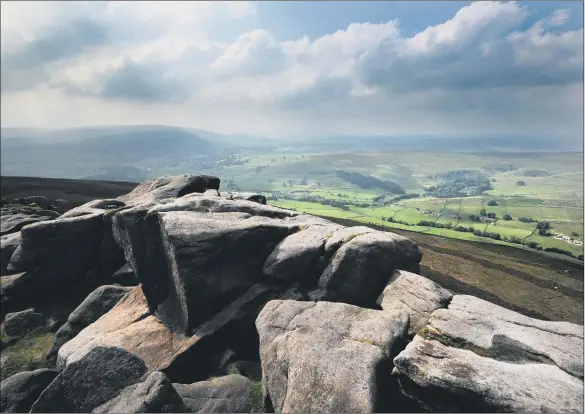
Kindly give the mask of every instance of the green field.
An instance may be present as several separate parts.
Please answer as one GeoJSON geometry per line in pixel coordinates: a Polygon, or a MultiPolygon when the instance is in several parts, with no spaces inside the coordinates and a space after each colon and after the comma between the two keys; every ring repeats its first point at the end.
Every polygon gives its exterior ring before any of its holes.
{"type": "MultiPolygon", "coordinates": [[[[582,154],[570,153],[517,153],[477,154],[422,152],[372,152],[310,153],[277,152],[265,153],[248,151],[237,156],[245,164],[191,171],[222,177],[222,189],[234,189],[263,193],[272,205],[323,216],[352,219],[361,222],[460,239],[512,245],[525,248],[528,242],[537,242],[540,249],[556,248],[568,251],[575,257],[583,254],[583,167],[582,154]],[[458,170],[470,170],[479,172],[489,178],[491,189],[472,196],[436,197],[425,196],[425,190],[442,182],[441,173],[458,170]],[[363,174],[385,181],[392,181],[401,185],[407,193],[417,193],[419,197],[394,201],[391,194],[377,202],[374,197],[384,196],[385,191],[377,187],[363,188],[336,175],[337,170],[363,174]],[[499,234],[500,240],[452,230],[458,226],[499,234]],[[495,223],[471,221],[469,215],[479,216],[482,209],[496,216],[495,223]],[[537,221],[550,223],[550,236],[541,236],[535,231],[537,221]],[[520,238],[524,245],[506,242],[512,238],[520,238]],[[433,226],[417,226],[420,221],[433,222],[433,226]],[[519,221],[522,216],[536,221],[527,223],[519,221]],[[512,220],[502,220],[505,215],[511,216],[512,220]],[[487,205],[491,201],[498,205],[487,205]]],[[[150,170],[151,176],[191,172],[186,165],[179,164],[171,168],[150,170]]]]}

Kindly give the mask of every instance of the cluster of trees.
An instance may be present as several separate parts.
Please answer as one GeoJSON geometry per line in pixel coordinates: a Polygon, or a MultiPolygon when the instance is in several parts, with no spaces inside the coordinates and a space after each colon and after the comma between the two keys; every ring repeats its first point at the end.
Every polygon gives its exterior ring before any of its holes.
{"type": "Polygon", "coordinates": [[[393,194],[405,194],[406,192],[404,188],[400,185],[392,181],[383,181],[369,175],[354,172],[350,172],[342,170],[337,170],[336,175],[340,178],[345,180],[361,188],[379,188],[393,194]]]}
{"type": "Polygon", "coordinates": [[[452,229],[453,227],[452,223],[446,223],[446,224],[435,222],[423,220],[422,220],[417,223],[417,226],[425,226],[430,227],[441,228],[452,229]]]}
{"type": "Polygon", "coordinates": [[[484,237],[493,239],[497,240],[501,240],[501,236],[499,233],[495,233],[479,230],[474,230],[473,233],[476,236],[480,237],[484,237]]]}
{"type": "Polygon", "coordinates": [[[413,225],[409,223],[402,220],[396,220],[392,217],[387,217],[389,218],[384,219],[385,221],[395,223],[401,224],[407,226],[411,226],[413,225]]]}
{"type": "Polygon", "coordinates": [[[481,194],[485,191],[493,189],[488,177],[478,171],[460,170],[439,174],[438,176],[443,182],[425,189],[427,195],[440,198],[447,198],[471,196],[476,196],[481,194]]]}
{"type": "Polygon", "coordinates": [[[420,194],[418,193],[409,193],[400,195],[394,197],[389,200],[390,203],[395,203],[401,200],[416,198],[420,197],[420,194]]]}
{"type": "Polygon", "coordinates": [[[531,223],[536,221],[531,218],[524,217],[520,217],[518,220],[521,222],[526,223],[531,223]]]}

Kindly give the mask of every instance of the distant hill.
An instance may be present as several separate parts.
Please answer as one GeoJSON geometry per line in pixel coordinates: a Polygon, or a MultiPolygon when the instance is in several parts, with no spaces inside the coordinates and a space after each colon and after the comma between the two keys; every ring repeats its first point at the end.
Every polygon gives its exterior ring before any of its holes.
{"type": "Polygon", "coordinates": [[[114,179],[142,180],[144,176],[136,172],[158,164],[201,157],[230,147],[224,142],[212,142],[202,138],[190,131],[180,128],[160,126],[139,126],[135,127],[117,126],[115,127],[96,127],[60,130],[46,130],[7,128],[2,128],[1,147],[1,175],[27,176],[84,177],[114,179]],[[132,174],[115,175],[116,170],[133,170],[132,174]]]}

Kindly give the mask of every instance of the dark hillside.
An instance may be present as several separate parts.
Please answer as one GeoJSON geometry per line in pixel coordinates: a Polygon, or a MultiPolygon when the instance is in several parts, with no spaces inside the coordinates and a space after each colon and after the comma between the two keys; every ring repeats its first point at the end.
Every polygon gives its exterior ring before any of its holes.
{"type": "Polygon", "coordinates": [[[28,177],[20,177],[2,176],[0,179],[0,193],[2,199],[14,199],[31,196],[44,196],[51,199],[64,199],[74,204],[83,203],[98,198],[114,198],[127,193],[136,187],[137,183],[120,181],[106,181],[63,179],[28,177]]]}

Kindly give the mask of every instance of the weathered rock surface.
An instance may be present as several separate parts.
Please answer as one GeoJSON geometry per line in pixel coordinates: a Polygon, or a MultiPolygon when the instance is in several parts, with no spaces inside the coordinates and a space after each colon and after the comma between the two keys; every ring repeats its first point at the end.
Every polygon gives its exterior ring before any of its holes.
{"type": "Polygon", "coordinates": [[[162,372],[153,372],[142,382],[124,388],[118,396],[94,409],[92,412],[97,413],[177,413],[188,412],[181,398],[167,377],[162,372]]]}
{"type": "Polygon", "coordinates": [[[259,407],[261,396],[258,389],[254,390],[254,385],[252,381],[240,375],[229,375],[208,380],[189,384],[172,383],[183,400],[188,412],[195,413],[250,413],[253,407],[259,407]]]}
{"type": "Polygon", "coordinates": [[[400,384],[404,393],[419,401],[427,410],[441,412],[583,412],[583,382],[552,365],[530,362],[518,363],[508,362],[481,356],[470,350],[446,346],[436,340],[427,340],[417,336],[394,361],[400,384]]]}
{"type": "Polygon", "coordinates": [[[89,412],[119,395],[125,387],[139,383],[148,370],[144,362],[136,356],[120,348],[108,347],[98,347],[93,349],[82,358],[66,367],[50,384],[42,393],[32,407],[30,412],[89,412]]]}
{"type": "Polygon", "coordinates": [[[20,232],[15,232],[0,237],[0,276],[8,275],[16,272],[12,271],[9,272],[7,268],[13,253],[17,248],[20,244],[21,240],[20,232]]]}
{"type": "Polygon", "coordinates": [[[543,321],[527,317],[475,297],[455,294],[447,309],[438,309],[432,313],[427,326],[415,337],[415,341],[394,360],[397,375],[405,393],[433,410],[474,411],[546,411],[560,412],[583,409],[583,327],[569,323],[543,321]]]}
{"type": "Polygon", "coordinates": [[[187,342],[189,338],[172,333],[152,315],[150,315],[146,301],[140,287],[134,288],[111,309],[96,321],[84,329],[72,339],[61,346],[57,354],[57,368],[60,370],[85,357],[96,347],[117,347],[134,354],[144,362],[149,372],[155,371],[168,362],[175,353],[187,342]]]}
{"type": "MultiPolygon", "coordinates": [[[[326,301],[338,301],[365,307],[374,307],[377,298],[390,278],[394,270],[408,270],[418,272],[422,255],[416,243],[402,236],[392,233],[375,231],[341,239],[347,241],[338,248],[319,280],[319,288],[322,292],[318,299],[326,301]]],[[[345,233],[347,228],[339,231],[345,233]]],[[[333,238],[338,239],[334,233],[333,238]]]]}
{"type": "Polygon", "coordinates": [[[29,333],[38,328],[45,325],[45,320],[42,314],[37,312],[32,308],[31,308],[18,312],[10,313],[6,315],[2,328],[5,334],[12,338],[20,338],[25,336],[29,333]]]}
{"type": "Polygon", "coordinates": [[[29,412],[33,404],[49,384],[54,380],[57,375],[56,371],[49,369],[37,369],[39,370],[21,372],[11,376],[0,383],[0,412],[9,413],[18,413],[29,412]]]}
{"type": "Polygon", "coordinates": [[[86,327],[97,320],[103,315],[113,308],[123,296],[133,289],[119,286],[106,285],[100,287],[91,293],[69,316],[66,322],[56,333],[52,348],[49,355],[54,356],[63,344],[73,338],[86,327]]]}
{"type": "Polygon", "coordinates": [[[422,276],[410,272],[402,271],[396,271],[377,301],[383,310],[401,310],[409,314],[410,323],[409,328],[409,335],[413,335],[426,325],[432,312],[437,309],[446,307],[453,296],[453,294],[436,283],[422,276]]]}
{"type": "Polygon", "coordinates": [[[405,340],[408,327],[408,314],[401,312],[386,312],[359,308],[348,304],[321,302],[316,303],[285,300],[274,300],[267,304],[258,317],[256,324],[260,338],[260,352],[265,392],[276,412],[358,412],[387,411],[388,407],[384,404],[385,390],[390,380],[391,361],[405,340]]]}
{"type": "Polygon", "coordinates": [[[219,178],[210,176],[200,175],[184,175],[180,176],[167,176],[150,179],[140,183],[133,191],[126,195],[119,197],[118,199],[128,204],[136,204],[171,198],[178,198],[193,193],[203,193],[209,189],[219,190],[220,182],[219,178]]]}
{"type": "Polygon", "coordinates": [[[279,243],[270,255],[265,262],[263,270],[264,274],[275,279],[311,282],[315,286],[328,261],[324,256],[324,248],[326,241],[342,227],[332,224],[327,226],[314,225],[289,236],[279,243]]]}
{"type": "Polygon", "coordinates": [[[8,234],[17,232],[27,225],[35,223],[52,219],[54,217],[42,216],[38,215],[34,213],[15,213],[3,212],[0,216],[0,236],[8,234]]]}

